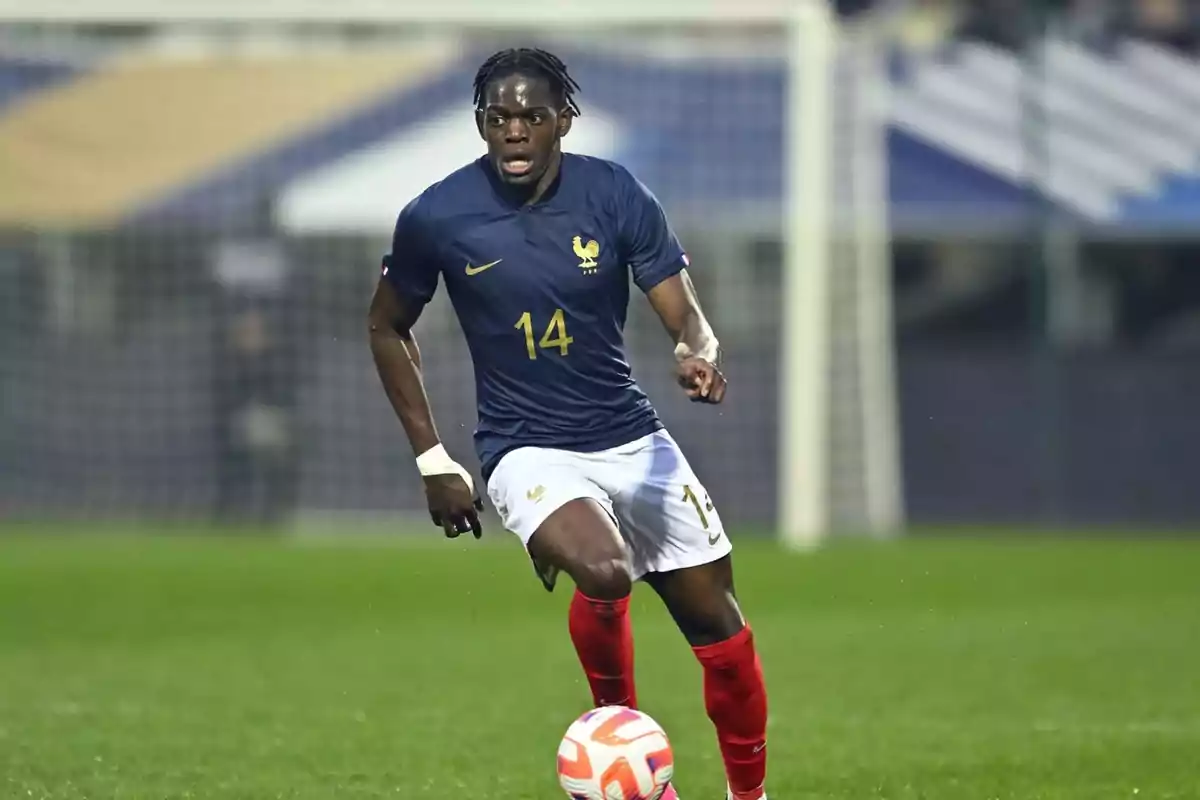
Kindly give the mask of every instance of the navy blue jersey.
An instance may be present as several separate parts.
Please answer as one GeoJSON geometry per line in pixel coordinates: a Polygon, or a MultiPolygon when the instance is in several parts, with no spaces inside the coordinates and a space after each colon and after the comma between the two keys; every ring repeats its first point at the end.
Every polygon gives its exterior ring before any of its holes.
{"type": "Polygon", "coordinates": [[[504,453],[525,445],[594,452],[624,444],[663,427],[647,397],[634,381],[624,350],[624,332],[631,279],[643,292],[682,270],[687,260],[656,198],[622,166],[602,159],[563,154],[559,177],[540,202],[525,207],[482,157],[428,188],[398,215],[391,253],[383,261],[383,274],[408,303],[426,304],[442,276],[474,361],[478,418],[475,441],[485,480],[504,453]]]}

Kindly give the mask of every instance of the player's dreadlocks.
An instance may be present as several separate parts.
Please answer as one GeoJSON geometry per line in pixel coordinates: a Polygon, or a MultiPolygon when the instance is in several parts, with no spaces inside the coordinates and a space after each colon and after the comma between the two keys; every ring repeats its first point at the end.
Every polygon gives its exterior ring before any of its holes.
{"type": "Polygon", "coordinates": [[[477,108],[481,108],[487,85],[493,78],[527,70],[537,73],[549,82],[552,90],[561,94],[573,115],[579,116],[581,112],[574,98],[574,94],[580,87],[568,73],[566,66],[560,58],[544,50],[533,48],[515,48],[497,52],[481,65],[474,80],[474,101],[477,108]]]}

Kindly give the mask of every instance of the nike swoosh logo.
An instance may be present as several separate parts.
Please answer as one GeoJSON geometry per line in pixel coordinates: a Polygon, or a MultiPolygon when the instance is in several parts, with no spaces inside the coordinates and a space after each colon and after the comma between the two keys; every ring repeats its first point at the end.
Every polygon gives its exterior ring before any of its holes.
{"type": "Polygon", "coordinates": [[[472,267],[468,262],[465,269],[466,275],[471,276],[478,274],[502,262],[502,259],[484,265],[476,267],[472,267]]]}
{"type": "Polygon", "coordinates": [[[710,545],[715,545],[721,538],[722,534],[719,532],[707,538],[710,545]]]}

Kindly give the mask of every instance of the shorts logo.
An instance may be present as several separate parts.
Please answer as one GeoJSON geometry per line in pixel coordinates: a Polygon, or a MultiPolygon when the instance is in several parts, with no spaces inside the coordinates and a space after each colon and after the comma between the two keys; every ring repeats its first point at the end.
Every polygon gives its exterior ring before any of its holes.
{"type": "Polygon", "coordinates": [[[717,544],[720,540],[722,535],[719,531],[708,537],[708,542],[710,546],[717,544]]]}
{"type": "Polygon", "coordinates": [[[535,503],[539,503],[543,498],[545,494],[545,486],[539,485],[534,488],[527,491],[526,495],[527,499],[535,503]]]}

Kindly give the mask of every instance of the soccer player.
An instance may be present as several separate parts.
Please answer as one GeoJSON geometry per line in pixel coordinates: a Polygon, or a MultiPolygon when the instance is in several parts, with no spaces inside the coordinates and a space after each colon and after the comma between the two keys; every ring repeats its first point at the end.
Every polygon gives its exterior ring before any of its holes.
{"type": "Polygon", "coordinates": [[[735,598],[729,542],[710,497],[632,376],[622,343],[631,281],[644,292],[674,342],[678,382],[692,402],[721,403],[726,391],[717,339],[702,311],[686,268],[688,259],[655,197],[624,168],[607,160],[562,153],[561,144],[579,111],[574,95],[579,88],[560,59],[542,50],[518,49],[499,52],[482,64],[474,81],[475,121],[488,153],[425,190],[401,211],[369,313],[370,346],[383,386],[412,446],[434,524],[451,537],[481,530],[478,513],[483,507],[470,475],[442,446],[423,386],[421,355],[411,329],[443,279],[473,359],[478,411],[475,444],[487,490],[506,528],[519,535],[544,586],[552,592],[560,571],[570,576],[576,587],[569,609],[569,631],[597,705],[637,706],[628,605],[633,582],[643,580],[660,596],[703,667],[704,702],[716,730],[732,800],[764,800],[766,693],[754,639],[735,598]]]}

